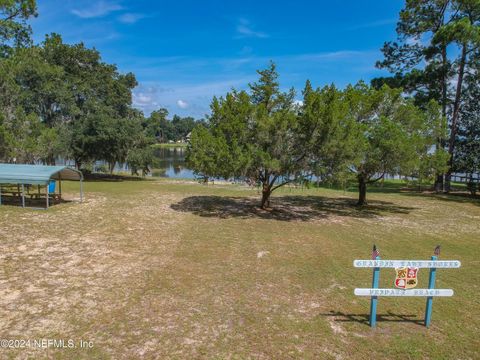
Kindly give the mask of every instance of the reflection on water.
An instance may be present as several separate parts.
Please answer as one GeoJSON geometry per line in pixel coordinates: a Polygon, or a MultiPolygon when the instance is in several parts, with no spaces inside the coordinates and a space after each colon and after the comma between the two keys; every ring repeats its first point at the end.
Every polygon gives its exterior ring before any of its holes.
{"type": "MultiPolygon", "coordinates": [[[[194,179],[195,177],[193,171],[185,166],[186,147],[175,147],[173,148],[154,148],[154,160],[151,173],[151,176],[156,177],[180,178],[189,179],[194,179]]],[[[94,161],[93,168],[93,172],[104,172],[108,171],[108,164],[102,160],[94,161]]],[[[126,163],[115,163],[114,172],[119,173],[129,173],[130,169],[126,163]]],[[[58,158],[55,162],[56,165],[75,167],[75,163],[73,160],[69,160],[62,158],[58,158]]]]}
{"type": "Polygon", "coordinates": [[[153,165],[152,174],[153,177],[183,178],[192,179],[194,178],[193,171],[185,166],[186,147],[176,147],[174,148],[156,148],[154,151],[155,160],[153,165]]]}

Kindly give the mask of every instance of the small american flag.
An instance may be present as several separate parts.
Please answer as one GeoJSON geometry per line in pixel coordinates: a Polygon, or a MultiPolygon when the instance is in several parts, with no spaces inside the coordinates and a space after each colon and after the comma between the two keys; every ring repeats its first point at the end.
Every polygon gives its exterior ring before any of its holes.
{"type": "Polygon", "coordinates": [[[440,245],[437,245],[434,250],[434,254],[435,256],[439,256],[440,254],[440,245]]]}
{"type": "Polygon", "coordinates": [[[375,260],[377,256],[380,256],[380,253],[376,246],[377,245],[373,245],[372,258],[372,260],[375,260]]]}

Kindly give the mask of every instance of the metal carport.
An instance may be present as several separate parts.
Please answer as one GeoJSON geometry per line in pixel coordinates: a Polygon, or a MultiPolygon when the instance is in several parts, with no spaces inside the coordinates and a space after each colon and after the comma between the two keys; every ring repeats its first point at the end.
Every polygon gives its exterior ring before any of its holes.
{"type": "Polygon", "coordinates": [[[8,184],[17,186],[21,191],[22,206],[25,207],[25,186],[36,185],[46,187],[46,208],[49,208],[49,183],[53,180],[59,180],[59,185],[60,197],[61,199],[61,180],[76,180],[80,181],[80,201],[83,201],[83,176],[81,172],[75,169],[69,167],[63,166],[27,165],[25,164],[0,164],[0,205],[2,202],[2,185],[8,184]]]}

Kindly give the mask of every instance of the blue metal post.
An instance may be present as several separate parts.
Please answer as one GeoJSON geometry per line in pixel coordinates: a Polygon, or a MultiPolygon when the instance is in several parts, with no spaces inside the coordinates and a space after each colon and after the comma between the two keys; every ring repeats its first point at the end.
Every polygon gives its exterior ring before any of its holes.
{"type": "MultiPolygon", "coordinates": [[[[370,315],[370,325],[372,328],[376,326],[377,308],[377,296],[372,296],[371,298],[370,315]]],[[[373,271],[372,288],[378,288],[379,284],[379,278],[380,268],[376,267],[373,271]]],[[[380,256],[376,256],[375,260],[380,260],[380,256]]]]}
{"type": "MultiPolygon", "coordinates": [[[[430,326],[432,313],[432,307],[433,297],[427,297],[426,303],[425,318],[425,326],[428,327],[430,326]]],[[[428,288],[430,289],[434,289],[435,288],[436,268],[431,268],[430,271],[428,288]]],[[[431,256],[431,261],[435,261],[437,260],[437,256],[431,256]]]]}

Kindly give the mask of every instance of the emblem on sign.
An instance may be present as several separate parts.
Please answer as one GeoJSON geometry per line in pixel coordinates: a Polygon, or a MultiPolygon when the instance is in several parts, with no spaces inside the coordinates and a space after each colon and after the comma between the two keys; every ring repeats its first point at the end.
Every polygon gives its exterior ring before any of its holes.
{"type": "Polygon", "coordinates": [[[400,268],[395,268],[396,274],[395,282],[395,286],[396,288],[405,289],[410,289],[416,287],[417,283],[417,278],[418,268],[410,267],[402,267],[400,268]]]}

